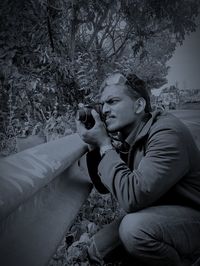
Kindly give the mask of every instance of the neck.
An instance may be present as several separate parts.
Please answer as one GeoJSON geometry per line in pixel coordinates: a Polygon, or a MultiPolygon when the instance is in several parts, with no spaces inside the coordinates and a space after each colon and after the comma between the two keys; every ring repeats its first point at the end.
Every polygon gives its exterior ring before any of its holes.
{"type": "Polygon", "coordinates": [[[145,124],[143,123],[146,123],[149,118],[149,113],[144,113],[136,119],[131,125],[129,125],[121,130],[120,131],[121,135],[124,140],[128,138],[130,135],[134,136],[132,135],[137,135],[138,130],[140,130],[141,126],[145,124]]]}
{"type": "Polygon", "coordinates": [[[138,132],[137,131],[140,125],[142,120],[141,119],[137,119],[135,122],[130,125],[129,125],[126,127],[125,127],[120,131],[123,138],[124,139],[126,139],[130,134],[130,133],[134,132],[138,132]]]}

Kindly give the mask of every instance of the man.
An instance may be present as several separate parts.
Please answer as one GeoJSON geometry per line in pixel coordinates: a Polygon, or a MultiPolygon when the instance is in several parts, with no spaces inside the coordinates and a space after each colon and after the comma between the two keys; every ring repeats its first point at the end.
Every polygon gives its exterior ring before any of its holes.
{"type": "Polygon", "coordinates": [[[106,79],[102,84],[100,101],[102,105],[102,114],[106,120],[102,122],[98,113],[93,109],[92,114],[95,120],[95,125],[90,129],[86,129],[82,121],[77,121],[77,128],[81,138],[88,144],[90,151],[87,155],[88,170],[95,186],[102,193],[111,192],[125,212],[124,217],[110,225],[101,232],[97,233],[89,250],[90,256],[95,260],[101,262],[107,254],[121,244],[132,257],[132,262],[136,259],[144,265],[168,266],[191,265],[200,255],[200,153],[189,131],[184,124],[171,114],[163,111],[151,111],[150,100],[144,82],[134,75],[130,75],[126,78],[121,73],[115,73],[106,79]],[[111,136],[118,137],[122,143],[121,147],[116,148],[111,136]]]}

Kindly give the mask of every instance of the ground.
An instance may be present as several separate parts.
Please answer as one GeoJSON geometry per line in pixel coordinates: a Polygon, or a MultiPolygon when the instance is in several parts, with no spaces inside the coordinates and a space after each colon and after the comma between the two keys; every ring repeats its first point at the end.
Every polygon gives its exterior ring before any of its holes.
{"type": "MultiPolygon", "coordinates": [[[[104,195],[100,195],[94,188],[89,197],[85,203],[82,207],[76,220],[63,240],[57,251],[50,262],[48,266],[56,266],[77,265],[86,266],[91,265],[88,260],[87,253],[87,248],[89,244],[91,237],[104,225],[109,223],[118,217],[122,211],[119,207],[117,203],[114,199],[110,194],[104,195]]],[[[117,264],[120,265],[120,262],[117,264]]]]}

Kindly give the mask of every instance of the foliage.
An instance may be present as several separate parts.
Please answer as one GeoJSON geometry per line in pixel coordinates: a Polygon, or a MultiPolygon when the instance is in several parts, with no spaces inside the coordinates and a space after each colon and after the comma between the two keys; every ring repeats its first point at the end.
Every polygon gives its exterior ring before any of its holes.
{"type": "Polygon", "coordinates": [[[73,119],[78,102],[87,102],[97,94],[99,85],[106,74],[118,70],[124,73],[135,72],[147,82],[149,89],[159,87],[165,83],[168,70],[166,63],[172,55],[177,42],[182,42],[187,34],[196,28],[195,19],[199,11],[199,2],[194,0],[175,1],[165,0],[159,2],[155,0],[129,0],[125,1],[99,0],[92,1],[80,0],[24,0],[18,1],[2,0],[0,4],[0,91],[2,102],[0,110],[1,137],[5,140],[1,147],[9,143],[11,136],[7,132],[12,132],[12,137],[34,134],[40,132],[47,135],[49,130],[54,134],[62,132],[69,132],[71,123],[74,131],[73,119]]]}

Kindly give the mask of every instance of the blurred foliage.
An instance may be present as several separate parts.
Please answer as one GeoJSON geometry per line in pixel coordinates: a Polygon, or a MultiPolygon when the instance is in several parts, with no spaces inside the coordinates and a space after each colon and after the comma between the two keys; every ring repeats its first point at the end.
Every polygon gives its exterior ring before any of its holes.
{"type": "Polygon", "coordinates": [[[99,85],[106,74],[118,70],[126,74],[134,71],[147,82],[149,89],[159,87],[165,83],[168,70],[166,63],[171,57],[178,42],[182,43],[186,35],[196,29],[195,19],[199,11],[199,2],[194,0],[164,0],[160,1],[152,0],[129,0],[125,1],[99,0],[22,0],[18,1],[2,0],[0,4],[0,93],[1,101],[0,114],[1,138],[5,141],[0,146],[1,151],[9,143],[10,138],[41,133],[46,134],[48,139],[52,139],[51,134],[65,135],[75,130],[73,119],[78,102],[86,102],[93,98],[97,95],[99,85]]]}

